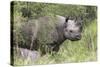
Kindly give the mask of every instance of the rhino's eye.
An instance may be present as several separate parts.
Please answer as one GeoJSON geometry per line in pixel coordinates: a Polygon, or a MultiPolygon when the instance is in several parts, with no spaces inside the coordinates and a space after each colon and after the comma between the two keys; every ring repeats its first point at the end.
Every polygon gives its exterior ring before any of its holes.
{"type": "Polygon", "coordinates": [[[71,33],[74,31],[70,30],[68,31],[71,33]]]}

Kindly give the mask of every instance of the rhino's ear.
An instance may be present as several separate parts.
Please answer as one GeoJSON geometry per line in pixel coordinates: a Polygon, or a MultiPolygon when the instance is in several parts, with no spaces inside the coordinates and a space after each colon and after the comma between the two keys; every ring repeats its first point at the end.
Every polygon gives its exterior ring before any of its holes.
{"type": "Polygon", "coordinates": [[[83,24],[83,18],[82,17],[78,17],[77,21],[77,25],[80,26],[84,25],[83,24]]]}
{"type": "Polygon", "coordinates": [[[66,17],[65,20],[65,22],[68,22],[69,18],[70,17],[66,17]]]}
{"type": "Polygon", "coordinates": [[[83,17],[81,16],[77,17],[80,19],[77,20],[83,21],[83,17]]]}

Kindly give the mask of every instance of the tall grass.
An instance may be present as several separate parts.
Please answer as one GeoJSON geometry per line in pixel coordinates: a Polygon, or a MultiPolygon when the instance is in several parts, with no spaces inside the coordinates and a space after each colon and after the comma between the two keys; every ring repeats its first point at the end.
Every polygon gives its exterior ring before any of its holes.
{"type": "Polygon", "coordinates": [[[53,55],[47,54],[45,55],[40,57],[35,61],[28,59],[23,58],[25,59],[21,58],[23,57],[17,56],[15,53],[14,60],[14,65],[25,65],[40,64],[51,64],[62,63],[77,62],[81,62],[92,61],[96,61],[97,59],[97,25],[96,20],[92,21],[88,26],[84,26],[84,29],[82,33],[82,39],[79,41],[73,41],[73,42],[69,40],[66,40],[60,47],[60,49],[58,53],[52,56],[53,55]]]}

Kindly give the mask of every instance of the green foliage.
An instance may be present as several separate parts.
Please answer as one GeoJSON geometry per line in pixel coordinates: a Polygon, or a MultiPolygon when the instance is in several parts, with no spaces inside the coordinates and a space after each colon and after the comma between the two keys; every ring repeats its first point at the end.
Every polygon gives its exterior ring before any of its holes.
{"type": "Polygon", "coordinates": [[[36,3],[28,2],[24,2],[18,1],[20,2],[15,1],[14,4],[14,12],[17,16],[18,15],[20,14],[21,16],[21,10],[22,8],[26,8],[28,10],[32,12],[32,17],[35,18],[42,16],[49,15],[53,16],[51,15],[55,15],[59,14],[57,15],[68,16],[77,16],[88,17],[94,19],[92,18],[96,18],[96,15],[97,11],[96,13],[97,7],[91,6],[87,6],[77,5],[73,5],[59,4],[55,4],[41,3],[36,3]]]}
{"type": "MultiPolygon", "coordinates": [[[[40,37],[39,41],[40,40],[43,45],[45,40],[45,42],[47,42],[51,40],[53,38],[47,37],[50,30],[52,31],[54,28],[55,23],[53,23],[55,20],[54,16],[57,15],[61,15],[66,17],[67,16],[79,16],[83,17],[84,23],[83,21],[84,27],[84,29],[82,33],[82,38],[81,40],[76,42],[72,42],[68,40],[65,41],[60,48],[60,51],[56,54],[53,56],[49,54],[47,54],[39,58],[38,60],[34,61],[27,59],[22,59],[22,57],[17,56],[17,50],[15,50],[14,55],[14,65],[22,65],[39,64],[49,64],[71,62],[75,62],[92,61],[96,61],[97,59],[97,41],[97,20],[97,8],[94,6],[90,6],[74,5],[58,4],[39,3],[28,2],[14,1],[12,7],[13,5],[13,28],[14,26],[13,31],[14,35],[13,42],[14,40],[14,45],[17,44],[18,46],[19,42],[23,42],[22,46],[23,45],[26,43],[25,36],[22,36],[21,29],[21,28],[23,25],[28,23],[27,21],[31,19],[36,19],[43,16],[49,16],[53,18],[50,20],[54,20],[52,21],[48,21],[51,23],[45,25],[45,23],[41,25],[41,23],[40,22],[41,28],[40,30],[43,31],[38,34],[38,37],[40,37]],[[22,14],[24,12],[20,11],[23,9],[21,8],[25,8],[28,9],[26,10],[31,12],[31,15],[29,16],[24,17],[22,14]],[[46,36],[45,38],[43,37],[46,36]],[[40,39],[43,38],[45,39],[40,39]]],[[[28,15],[27,13],[26,15],[28,15]]]]}

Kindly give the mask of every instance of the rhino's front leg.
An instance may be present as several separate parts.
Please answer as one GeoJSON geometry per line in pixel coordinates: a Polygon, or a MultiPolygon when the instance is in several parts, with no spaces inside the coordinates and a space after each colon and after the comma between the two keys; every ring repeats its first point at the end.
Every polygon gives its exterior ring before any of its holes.
{"type": "Polygon", "coordinates": [[[57,46],[54,46],[52,51],[58,52],[59,50],[59,45],[55,45],[57,46]]]}
{"type": "Polygon", "coordinates": [[[48,45],[49,53],[55,52],[58,52],[59,50],[59,45],[55,44],[50,44],[48,45]]]}

